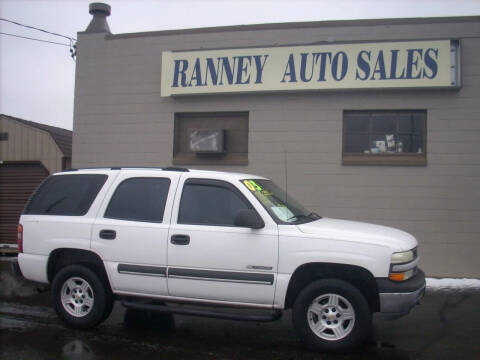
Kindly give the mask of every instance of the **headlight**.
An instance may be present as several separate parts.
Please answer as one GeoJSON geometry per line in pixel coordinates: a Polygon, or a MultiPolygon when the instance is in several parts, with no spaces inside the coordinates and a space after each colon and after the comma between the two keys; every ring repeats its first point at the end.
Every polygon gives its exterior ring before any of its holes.
{"type": "Polygon", "coordinates": [[[417,248],[407,251],[395,253],[391,254],[391,263],[390,268],[389,279],[393,281],[404,281],[409,279],[415,275],[419,259],[417,255],[417,248]]]}
{"type": "Polygon", "coordinates": [[[393,253],[391,257],[391,264],[398,264],[407,263],[412,261],[415,259],[415,255],[414,250],[409,250],[409,251],[393,253]]]}

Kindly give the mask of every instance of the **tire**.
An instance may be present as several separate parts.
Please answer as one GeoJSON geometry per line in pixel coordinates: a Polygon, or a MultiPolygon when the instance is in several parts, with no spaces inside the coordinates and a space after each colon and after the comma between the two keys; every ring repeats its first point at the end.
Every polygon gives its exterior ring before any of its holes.
{"type": "Polygon", "coordinates": [[[98,275],[89,268],[81,265],[71,265],[61,269],[55,276],[52,285],[53,306],[58,316],[69,326],[76,329],[89,329],[95,327],[109,316],[113,306],[113,297],[110,288],[101,279],[98,275]]]}
{"type": "Polygon", "coordinates": [[[114,302],[113,295],[111,295],[112,299],[111,301],[107,301],[107,303],[106,307],[104,311],[104,313],[100,322],[100,323],[103,322],[108,319],[108,318],[111,314],[113,310],[115,301],[114,302]]]}
{"type": "Polygon", "coordinates": [[[295,300],[292,311],[293,323],[298,335],[311,349],[332,352],[343,352],[354,348],[362,344],[370,333],[372,319],[372,314],[367,300],[358,289],[346,281],[334,279],[324,279],[313,282],[302,290],[295,300]]]}

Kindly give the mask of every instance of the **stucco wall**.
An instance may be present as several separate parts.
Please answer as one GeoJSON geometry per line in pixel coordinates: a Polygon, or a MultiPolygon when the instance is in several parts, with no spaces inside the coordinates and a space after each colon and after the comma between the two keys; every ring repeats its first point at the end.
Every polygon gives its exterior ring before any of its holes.
{"type": "Polygon", "coordinates": [[[0,141],[0,161],[41,161],[47,170],[51,173],[57,172],[62,170],[62,159],[63,155],[56,143],[48,132],[20,123],[4,116],[0,116],[0,132],[4,132],[8,133],[8,141],[0,141]]]}
{"type": "Polygon", "coordinates": [[[75,95],[73,154],[73,167],[128,165],[158,166],[171,164],[173,147],[173,121],[175,112],[249,111],[249,166],[218,167],[218,169],[257,173],[271,178],[284,186],[286,164],[288,177],[288,192],[323,216],[355,219],[398,227],[412,233],[420,241],[422,266],[430,276],[461,276],[480,277],[480,268],[476,262],[480,252],[480,193],[478,189],[480,167],[480,21],[476,21],[374,25],[361,23],[357,26],[335,25],[300,28],[272,29],[175,34],[147,34],[108,36],[101,34],[79,34],[75,95]],[[459,39],[461,43],[463,86],[460,90],[343,91],[275,94],[194,96],[160,98],[161,51],[169,50],[309,44],[313,43],[397,40],[412,40],[416,39],[459,39]],[[345,166],[341,164],[343,111],[359,109],[427,109],[427,167],[345,166]]]}

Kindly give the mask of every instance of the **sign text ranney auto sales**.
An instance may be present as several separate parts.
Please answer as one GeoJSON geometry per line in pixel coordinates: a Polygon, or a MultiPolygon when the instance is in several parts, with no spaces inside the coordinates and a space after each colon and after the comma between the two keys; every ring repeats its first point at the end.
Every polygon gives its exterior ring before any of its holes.
{"type": "Polygon", "coordinates": [[[384,88],[413,87],[451,87],[451,73],[450,40],[444,41],[427,41],[306,46],[267,48],[258,48],[179,52],[164,52],[162,58],[162,96],[181,94],[266,91],[281,91],[327,89],[384,88]]]}

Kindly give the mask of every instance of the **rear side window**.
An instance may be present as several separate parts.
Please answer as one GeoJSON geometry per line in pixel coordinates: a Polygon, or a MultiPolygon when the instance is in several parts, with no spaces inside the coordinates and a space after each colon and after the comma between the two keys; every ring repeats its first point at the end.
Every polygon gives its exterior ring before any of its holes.
{"type": "Polygon", "coordinates": [[[178,223],[183,224],[193,224],[219,226],[234,226],[235,217],[239,210],[250,208],[249,204],[242,197],[239,192],[234,190],[232,186],[220,181],[210,180],[206,181],[196,180],[189,181],[184,184],[178,218],[178,223]]]}
{"type": "Polygon", "coordinates": [[[118,186],[108,206],[104,216],[106,218],[135,221],[152,222],[162,223],[163,219],[165,205],[168,194],[170,183],[170,179],[166,178],[132,178],[124,181],[118,186]]]}
{"type": "Polygon", "coordinates": [[[51,176],[45,180],[34,194],[25,208],[24,214],[47,215],[82,216],[86,214],[101,188],[107,180],[108,176],[99,174],[83,174],[75,175],[65,175],[51,176]]]}

